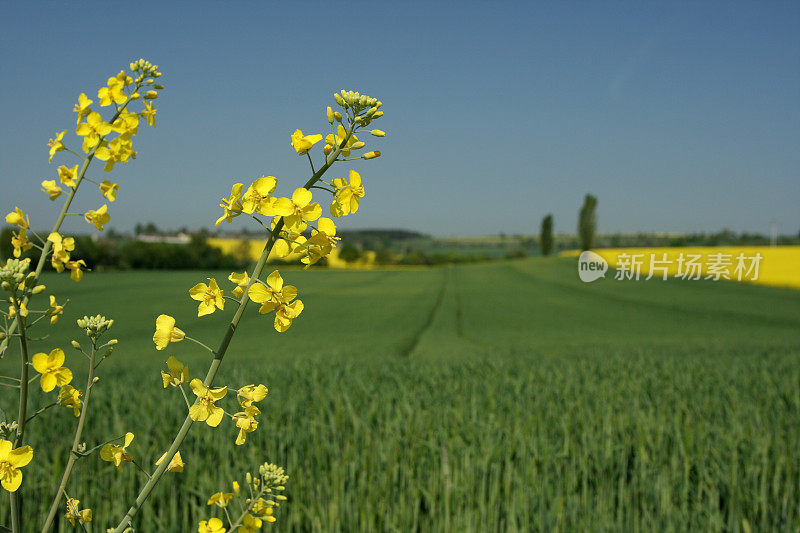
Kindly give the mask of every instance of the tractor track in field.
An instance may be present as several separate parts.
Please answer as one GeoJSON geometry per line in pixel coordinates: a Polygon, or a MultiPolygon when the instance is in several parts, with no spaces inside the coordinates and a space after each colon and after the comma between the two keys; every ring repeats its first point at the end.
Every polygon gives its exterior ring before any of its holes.
{"type": "Polygon", "coordinates": [[[448,268],[443,275],[440,289],[435,302],[422,326],[414,335],[406,347],[402,349],[400,353],[401,357],[407,358],[414,352],[423,336],[430,328],[438,311],[441,306],[451,274],[452,269],[448,268]]]}

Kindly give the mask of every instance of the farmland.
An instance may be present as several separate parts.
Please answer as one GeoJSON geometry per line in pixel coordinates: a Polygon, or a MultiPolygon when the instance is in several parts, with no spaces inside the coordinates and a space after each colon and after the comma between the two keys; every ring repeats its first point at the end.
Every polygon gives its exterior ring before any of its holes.
{"type": "MultiPolygon", "coordinates": [[[[686,531],[797,530],[800,515],[800,291],[726,282],[668,280],[580,283],[573,258],[525,260],[414,270],[324,271],[281,270],[286,281],[297,286],[307,308],[286,334],[276,334],[269,318],[247,309],[216,382],[234,387],[261,381],[269,387],[261,424],[243,446],[234,446],[235,431],[228,420],[214,430],[198,423],[181,450],[187,466],[160,485],[142,513],[141,531],[195,531],[197,522],[214,514],[205,500],[266,460],[287,467],[287,504],[278,511],[277,531],[410,531],[617,530],[686,531]]],[[[170,313],[187,333],[214,347],[223,333],[229,311],[198,319],[187,289],[206,277],[198,272],[135,272],[90,274],[78,285],[63,277],[45,277],[48,290],[71,300],[61,321],[35,351],[64,347],[79,386],[83,387],[80,354],[67,348],[79,333],[73,319],[100,312],[116,320],[112,333],[120,342],[118,350],[100,368],[101,381],[93,392],[86,441],[90,447],[131,430],[137,435],[130,450],[142,465],[158,459],[186,411],[178,392],[162,389],[159,371],[168,354],[188,363],[192,376],[205,375],[207,355],[187,341],[157,353],[151,339],[157,314],[170,313]]],[[[75,420],[66,409],[46,413],[30,433],[35,459],[25,470],[23,512],[32,516],[44,512],[55,475],[62,469],[75,420]]],[[[96,468],[76,470],[67,492],[95,511],[97,530],[122,514],[144,480],[129,464],[121,474],[95,456],[96,468]]],[[[10,355],[0,362],[1,373],[10,374],[16,366],[10,355]]],[[[0,407],[11,412],[14,395],[4,391],[0,407]]],[[[228,292],[227,272],[213,273],[228,292]]],[[[7,508],[0,507],[0,523],[6,523],[7,508]]]]}

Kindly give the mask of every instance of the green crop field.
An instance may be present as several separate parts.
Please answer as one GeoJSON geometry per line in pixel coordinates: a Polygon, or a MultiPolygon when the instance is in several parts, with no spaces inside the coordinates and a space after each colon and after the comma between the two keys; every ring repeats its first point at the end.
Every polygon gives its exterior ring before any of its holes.
{"type": "MultiPolygon", "coordinates": [[[[187,467],[182,474],[168,474],[145,506],[137,531],[197,531],[197,522],[216,513],[205,500],[266,460],[284,466],[291,477],[287,486],[288,502],[278,510],[277,531],[409,532],[522,531],[798,531],[800,518],[800,292],[724,282],[669,281],[623,282],[609,279],[583,285],[577,278],[574,260],[536,259],[421,270],[373,271],[285,270],[284,279],[298,287],[306,310],[286,334],[275,333],[271,320],[248,308],[215,383],[233,387],[262,382],[270,388],[259,427],[242,447],[233,445],[236,433],[229,419],[215,429],[196,423],[181,451],[187,467]]],[[[230,312],[199,319],[187,289],[205,277],[201,272],[138,272],[89,274],[81,284],[46,276],[47,289],[71,300],[62,319],[35,351],[64,347],[78,387],[85,388],[84,358],[67,343],[80,335],[74,320],[86,313],[102,313],[114,319],[118,350],[100,368],[101,381],[93,391],[85,440],[90,447],[131,430],[136,436],[130,449],[140,464],[149,465],[162,454],[187,409],[176,389],[162,389],[159,371],[170,354],[189,364],[191,376],[205,376],[208,356],[188,341],[157,352],[151,341],[157,314],[170,313],[187,333],[215,347],[221,337],[230,312]]],[[[68,409],[58,408],[41,415],[27,433],[36,455],[24,471],[23,512],[31,517],[43,514],[66,458],[76,420],[68,409]]],[[[145,478],[129,463],[120,474],[108,463],[97,464],[91,479],[80,461],[101,463],[93,457],[79,461],[67,492],[95,511],[95,532],[121,516],[145,478]]],[[[0,373],[16,372],[16,350],[0,362],[0,373]]],[[[2,389],[2,408],[14,413],[12,390],[2,389]]],[[[228,292],[227,272],[213,273],[228,292]]],[[[0,524],[7,523],[7,506],[0,506],[0,524]]],[[[221,404],[232,410],[236,401],[231,397],[221,404]]]]}

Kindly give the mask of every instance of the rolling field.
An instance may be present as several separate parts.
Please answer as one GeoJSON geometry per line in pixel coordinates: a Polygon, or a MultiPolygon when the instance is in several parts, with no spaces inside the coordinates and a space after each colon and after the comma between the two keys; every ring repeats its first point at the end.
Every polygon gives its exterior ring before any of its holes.
{"type": "MultiPolygon", "coordinates": [[[[326,271],[281,270],[286,282],[297,285],[306,310],[286,334],[275,333],[271,320],[248,307],[215,384],[233,387],[261,381],[269,387],[259,428],[238,447],[230,419],[215,429],[197,423],[180,451],[187,465],[183,474],[168,474],[142,511],[137,531],[197,531],[197,522],[215,514],[205,500],[266,460],[286,467],[288,503],[279,509],[275,531],[704,531],[798,531],[800,516],[800,291],[736,283],[701,281],[579,282],[574,259],[538,259],[419,270],[326,271]]],[[[89,274],[80,285],[52,275],[44,281],[60,299],[71,298],[64,317],[34,351],[64,347],[78,387],[85,388],[84,359],[67,344],[79,335],[74,319],[98,312],[116,320],[111,336],[120,339],[118,350],[98,369],[102,380],[93,391],[85,439],[90,447],[131,430],[137,435],[130,449],[139,464],[150,465],[162,454],[187,410],[178,391],[162,389],[159,371],[170,354],[189,364],[190,375],[204,377],[209,356],[187,341],[157,352],[151,341],[157,314],[170,313],[188,334],[216,347],[232,311],[198,319],[187,289],[206,277],[200,272],[136,272],[89,274]]],[[[35,459],[24,469],[23,512],[31,517],[46,511],[55,477],[61,473],[77,419],[61,407],[38,418],[29,431],[35,459]]],[[[95,456],[78,462],[67,492],[95,511],[95,532],[121,516],[145,479],[129,464],[121,474],[95,456]],[[97,462],[93,480],[80,462],[97,462]]],[[[16,350],[0,362],[0,374],[17,373],[16,350]]],[[[2,389],[1,408],[15,413],[11,389],[2,389]]],[[[213,274],[228,293],[227,271],[213,274]]],[[[8,522],[6,505],[0,507],[0,525],[8,522]]],[[[235,401],[231,396],[221,405],[232,411],[235,401]]]]}

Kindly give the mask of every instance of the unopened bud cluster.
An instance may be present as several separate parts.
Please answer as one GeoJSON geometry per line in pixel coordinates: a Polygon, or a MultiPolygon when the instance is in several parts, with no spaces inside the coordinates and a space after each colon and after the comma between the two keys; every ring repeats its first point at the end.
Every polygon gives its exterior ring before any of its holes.
{"type": "Polygon", "coordinates": [[[85,329],[87,336],[93,339],[96,339],[106,331],[112,327],[114,321],[101,315],[96,315],[91,317],[85,316],[81,319],[77,319],[77,323],[80,328],[85,329]]]}
{"type": "Polygon", "coordinates": [[[2,283],[2,288],[7,291],[12,292],[25,280],[30,266],[30,259],[27,258],[22,260],[16,259],[8,259],[5,264],[0,269],[0,283],[2,283]]]}

